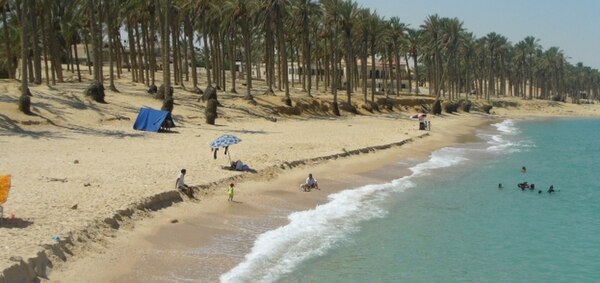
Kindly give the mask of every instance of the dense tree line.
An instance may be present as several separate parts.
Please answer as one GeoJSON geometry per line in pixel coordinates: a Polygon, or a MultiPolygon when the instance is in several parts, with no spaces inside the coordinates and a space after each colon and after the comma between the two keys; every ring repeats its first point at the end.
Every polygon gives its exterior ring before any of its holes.
{"type": "Polygon", "coordinates": [[[283,93],[285,103],[291,106],[290,87],[299,87],[310,96],[319,89],[333,93],[333,112],[339,115],[338,90],[345,90],[345,104],[351,108],[354,93],[361,93],[364,104],[373,103],[377,90],[372,61],[377,63],[377,70],[386,74],[381,80],[386,95],[399,94],[403,81],[408,80],[408,92],[420,94],[418,86],[427,86],[430,94],[440,98],[452,100],[473,95],[479,98],[508,95],[532,99],[572,100],[577,103],[584,99],[598,99],[600,80],[599,71],[581,64],[569,64],[563,51],[557,47],[543,49],[535,37],[529,36],[514,44],[502,35],[492,32],[480,38],[467,31],[459,19],[431,15],[418,27],[411,28],[398,17],[387,19],[351,0],[18,0],[0,0],[1,33],[0,56],[0,77],[15,78],[19,74],[22,93],[18,107],[24,112],[29,112],[30,98],[28,83],[55,85],[64,82],[63,68],[72,71],[81,82],[83,73],[88,72],[99,85],[108,84],[110,91],[119,91],[115,79],[128,72],[132,81],[157,89],[155,74],[162,69],[163,109],[173,110],[171,83],[198,92],[205,85],[236,93],[241,86],[246,99],[252,99],[253,79],[265,79],[268,94],[283,93]],[[401,68],[402,61],[411,63],[412,68],[401,68]],[[77,46],[83,46],[86,54],[79,54],[77,46]],[[303,70],[288,75],[288,70],[303,70]]]}

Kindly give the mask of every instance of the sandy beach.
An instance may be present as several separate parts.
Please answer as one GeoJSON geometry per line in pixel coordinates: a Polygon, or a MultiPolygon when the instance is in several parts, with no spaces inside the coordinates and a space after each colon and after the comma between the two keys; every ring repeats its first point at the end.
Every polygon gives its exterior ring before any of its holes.
{"type": "MultiPolygon", "coordinates": [[[[272,215],[307,209],[326,201],[329,194],[370,180],[364,174],[406,158],[423,158],[436,149],[456,143],[472,140],[475,129],[507,117],[597,116],[600,108],[593,104],[580,105],[543,101],[530,101],[507,98],[494,99],[493,116],[479,112],[450,114],[431,117],[432,131],[419,131],[415,120],[408,118],[418,110],[410,105],[384,112],[351,114],[345,112],[339,117],[309,108],[300,115],[288,115],[282,112],[281,96],[257,96],[258,106],[250,105],[237,94],[220,93],[219,117],[215,126],[204,124],[204,105],[195,94],[176,87],[174,118],[177,127],[170,133],[154,133],[135,131],[132,126],[140,107],[160,108],[161,102],[146,94],[143,85],[123,81],[119,83],[120,93],[107,92],[108,105],[91,102],[82,93],[85,83],[65,83],[53,87],[41,86],[31,87],[34,117],[19,113],[15,106],[19,94],[17,81],[2,80],[0,86],[0,174],[12,174],[12,186],[8,201],[4,206],[5,221],[0,228],[2,243],[0,250],[0,282],[30,281],[36,278],[47,278],[54,282],[72,282],[78,280],[102,282],[115,280],[132,281],[131,270],[139,267],[137,258],[148,247],[184,250],[189,246],[208,245],[221,235],[240,233],[239,229],[227,224],[248,217],[261,221],[272,215]],[[239,172],[221,169],[230,162],[221,150],[214,160],[208,144],[217,137],[226,133],[238,136],[242,142],[230,148],[231,159],[242,160],[257,172],[239,172]],[[180,168],[188,169],[186,183],[197,187],[198,200],[189,200],[173,188],[180,168]],[[297,187],[308,172],[316,173],[324,190],[301,193],[297,187]],[[236,197],[241,203],[227,204],[224,187],[233,180],[239,187],[236,197]],[[204,231],[188,238],[186,231],[204,231]],[[181,241],[162,241],[176,236],[181,241]]],[[[219,259],[229,265],[222,265],[206,278],[210,281],[241,259],[251,246],[251,238],[237,252],[219,259]]],[[[319,94],[313,99],[295,90],[293,97],[296,104],[310,105],[312,100],[321,106],[331,100],[330,93],[319,94]]],[[[265,231],[286,222],[282,217],[280,222],[262,223],[256,232],[265,231]]],[[[147,266],[148,273],[161,271],[147,266]]]]}

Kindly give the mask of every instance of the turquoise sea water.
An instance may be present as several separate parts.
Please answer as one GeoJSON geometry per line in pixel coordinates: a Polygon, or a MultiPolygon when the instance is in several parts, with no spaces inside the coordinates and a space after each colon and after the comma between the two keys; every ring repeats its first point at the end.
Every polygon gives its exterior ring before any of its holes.
{"type": "Polygon", "coordinates": [[[479,133],[482,142],[436,151],[426,160],[409,161],[413,174],[385,184],[374,184],[341,192],[330,196],[330,202],[315,209],[291,214],[289,224],[259,236],[251,252],[242,263],[221,277],[223,282],[600,282],[600,184],[597,172],[600,168],[600,120],[511,121],[507,120],[479,133]],[[535,191],[517,189],[517,183],[525,181],[536,184],[535,191]],[[551,195],[545,192],[551,184],[558,192],[551,195]],[[527,173],[520,173],[521,166],[527,166],[527,173]],[[498,183],[505,187],[499,190],[498,183]]]}

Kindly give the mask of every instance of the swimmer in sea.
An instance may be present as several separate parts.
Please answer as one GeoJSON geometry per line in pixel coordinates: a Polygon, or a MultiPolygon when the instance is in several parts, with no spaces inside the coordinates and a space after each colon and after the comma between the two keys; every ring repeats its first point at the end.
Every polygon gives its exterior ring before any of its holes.
{"type": "Polygon", "coordinates": [[[548,190],[547,192],[551,194],[556,191],[554,189],[553,186],[553,185],[551,185],[548,190]]]}

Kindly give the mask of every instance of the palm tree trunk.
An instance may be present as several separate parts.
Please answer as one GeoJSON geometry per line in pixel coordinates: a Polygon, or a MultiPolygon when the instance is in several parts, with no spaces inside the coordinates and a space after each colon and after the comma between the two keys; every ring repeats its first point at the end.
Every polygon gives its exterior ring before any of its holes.
{"type": "Polygon", "coordinates": [[[206,17],[206,13],[204,12],[201,18],[203,19],[203,34],[204,56],[204,63],[207,75],[207,82],[208,86],[212,86],[212,83],[210,71],[210,58],[208,40],[208,27],[206,17]]]}
{"type": "MultiPolygon", "coordinates": [[[[332,44],[333,54],[333,60],[332,64],[333,72],[333,81],[331,87],[333,94],[333,111],[335,116],[340,116],[337,93],[339,85],[338,82],[339,76],[338,74],[339,70],[337,69],[338,55],[337,51],[338,43],[337,45],[338,31],[338,24],[337,11],[334,20],[334,35],[332,44]]],[[[336,5],[337,7],[337,2],[336,5]]]]}
{"type": "Polygon", "coordinates": [[[140,37],[139,26],[136,22],[134,28],[135,37],[135,41],[137,49],[137,58],[138,64],[137,62],[138,70],[138,82],[143,83],[145,82],[144,73],[145,66],[143,59],[143,55],[140,37]]]}
{"type": "Polygon", "coordinates": [[[367,61],[368,55],[366,51],[366,46],[364,50],[362,53],[361,63],[362,73],[362,87],[364,99],[364,100],[365,105],[368,101],[368,65],[367,61]]]}
{"type": "Polygon", "coordinates": [[[137,60],[135,44],[134,34],[132,26],[133,24],[133,20],[129,16],[126,21],[129,49],[129,64],[131,68],[131,76],[132,82],[138,82],[137,64],[137,60]]]}
{"type": "Polygon", "coordinates": [[[184,30],[186,34],[188,42],[189,53],[191,64],[192,81],[193,85],[193,91],[198,90],[198,85],[196,65],[196,57],[193,43],[194,37],[193,25],[191,19],[191,17],[188,13],[184,19],[184,30]]]}
{"type": "Polygon", "coordinates": [[[91,67],[93,65],[89,63],[91,63],[91,58],[89,50],[88,42],[87,38],[88,39],[87,35],[85,35],[83,36],[84,40],[84,46],[87,58],[87,64],[86,64],[88,67],[89,75],[92,75],[92,71],[91,67]]]}
{"type": "Polygon", "coordinates": [[[79,60],[77,46],[76,42],[74,45],[74,53],[76,65],[78,80],[78,82],[81,82],[81,74],[79,60]]]}
{"type": "Polygon", "coordinates": [[[94,69],[93,74],[94,80],[100,80],[99,75],[99,62],[98,58],[99,58],[97,42],[97,34],[94,11],[95,11],[95,5],[94,0],[88,0],[88,9],[90,21],[90,26],[94,56],[94,60],[93,65],[94,69]]]}
{"type": "Polygon", "coordinates": [[[163,46],[163,54],[162,58],[163,62],[163,77],[164,93],[163,110],[169,110],[169,113],[172,109],[172,104],[173,99],[171,95],[170,69],[169,32],[170,25],[171,21],[170,17],[171,5],[171,0],[165,0],[166,3],[164,11],[163,38],[162,36],[163,46]],[[170,103],[171,107],[168,107],[170,103]]]}
{"type": "Polygon", "coordinates": [[[180,48],[183,50],[182,62],[183,60],[182,73],[186,75],[185,76],[185,81],[189,83],[189,64],[188,59],[189,61],[188,52],[188,45],[187,36],[184,29],[184,33],[182,34],[182,38],[181,43],[184,45],[180,48]]]}
{"type": "Polygon", "coordinates": [[[52,26],[52,21],[49,15],[48,14],[47,21],[45,24],[48,33],[44,35],[44,40],[46,44],[48,49],[44,51],[48,52],[44,55],[46,62],[46,69],[50,68],[49,69],[51,75],[51,79],[52,85],[56,85],[56,80],[54,66],[53,67],[53,57],[48,60],[49,52],[50,54],[53,46],[51,26],[52,26]],[[52,64],[52,65],[49,66],[49,64],[52,64]]]}
{"type": "MultiPolygon", "coordinates": [[[[48,44],[46,30],[46,24],[45,26],[46,21],[45,18],[46,16],[44,11],[42,14],[41,12],[41,22],[45,24],[42,28],[43,32],[42,33],[42,49],[44,60],[44,66],[46,81],[46,85],[50,86],[49,65],[47,52],[48,44]]],[[[10,60],[11,56],[9,56],[10,60]]],[[[8,63],[11,64],[11,62],[8,63]]]]}
{"type": "Polygon", "coordinates": [[[148,34],[148,27],[147,22],[143,21],[141,24],[141,29],[143,41],[142,47],[143,49],[143,59],[145,63],[144,66],[145,80],[145,84],[146,86],[150,86],[150,69],[149,56],[150,58],[149,50],[149,46],[148,41],[149,43],[148,34]]]}
{"type": "MultiPolygon", "coordinates": [[[[251,36],[249,26],[246,20],[241,23],[242,28],[242,32],[244,43],[244,54],[246,74],[246,92],[245,99],[252,100],[253,96],[251,94],[252,84],[251,55],[252,57],[251,42],[251,36]]],[[[260,70],[258,70],[258,73],[260,77],[260,70]]],[[[260,65],[260,63],[257,64],[260,65]]]]}
{"type": "Polygon", "coordinates": [[[16,7],[20,10],[19,12],[21,21],[21,44],[22,48],[21,61],[22,68],[21,73],[21,96],[19,97],[18,106],[20,111],[26,114],[31,113],[30,108],[30,101],[28,85],[28,56],[29,50],[25,47],[29,46],[28,27],[28,19],[30,15],[28,11],[29,6],[30,2],[22,1],[22,8],[16,7]]]}
{"type": "Polygon", "coordinates": [[[41,54],[39,44],[39,39],[37,25],[37,18],[36,11],[35,0],[29,0],[31,21],[31,29],[33,48],[33,56],[34,78],[34,83],[38,85],[42,83],[41,54]]]}
{"type": "Polygon", "coordinates": [[[179,72],[180,72],[178,63],[179,59],[179,55],[178,52],[179,48],[178,39],[178,27],[176,24],[176,15],[171,15],[170,18],[170,22],[166,22],[171,28],[171,41],[173,61],[173,76],[175,86],[180,84],[179,78],[179,72]]]}
{"type": "Polygon", "coordinates": [[[233,93],[237,93],[236,86],[236,71],[237,65],[234,63],[236,62],[235,57],[235,42],[234,44],[235,38],[235,31],[233,31],[228,35],[230,36],[229,51],[229,58],[230,63],[229,65],[232,84],[230,92],[233,93]]]}
{"type": "Polygon", "coordinates": [[[114,92],[118,92],[118,90],[115,85],[114,82],[114,63],[115,59],[114,50],[114,43],[113,36],[111,36],[112,32],[112,28],[113,27],[109,26],[108,38],[109,42],[108,45],[109,51],[108,55],[109,55],[108,61],[109,59],[109,89],[114,92]]]}
{"type": "Polygon", "coordinates": [[[372,40],[371,47],[371,102],[374,102],[374,97],[376,90],[375,91],[376,83],[376,71],[375,50],[375,46],[373,41],[372,40]]]}
{"type": "Polygon", "coordinates": [[[406,65],[408,81],[408,90],[409,94],[412,93],[412,76],[411,72],[410,67],[408,64],[408,53],[404,53],[404,58],[406,65]]]}
{"type": "Polygon", "coordinates": [[[416,52],[415,52],[412,57],[413,57],[413,64],[415,72],[415,95],[419,95],[419,84],[420,82],[419,77],[417,57],[418,57],[416,52]]]}
{"type": "Polygon", "coordinates": [[[13,58],[11,50],[12,50],[11,44],[9,36],[9,30],[7,20],[7,16],[6,12],[8,9],[8,1],[6,1],[5,7],[0,7],[2,11],[2,17],[3,29],[5,52],[7,59],[8,75],[10,79],[13,79],[14,77],[13,62],[13,58]]]}

